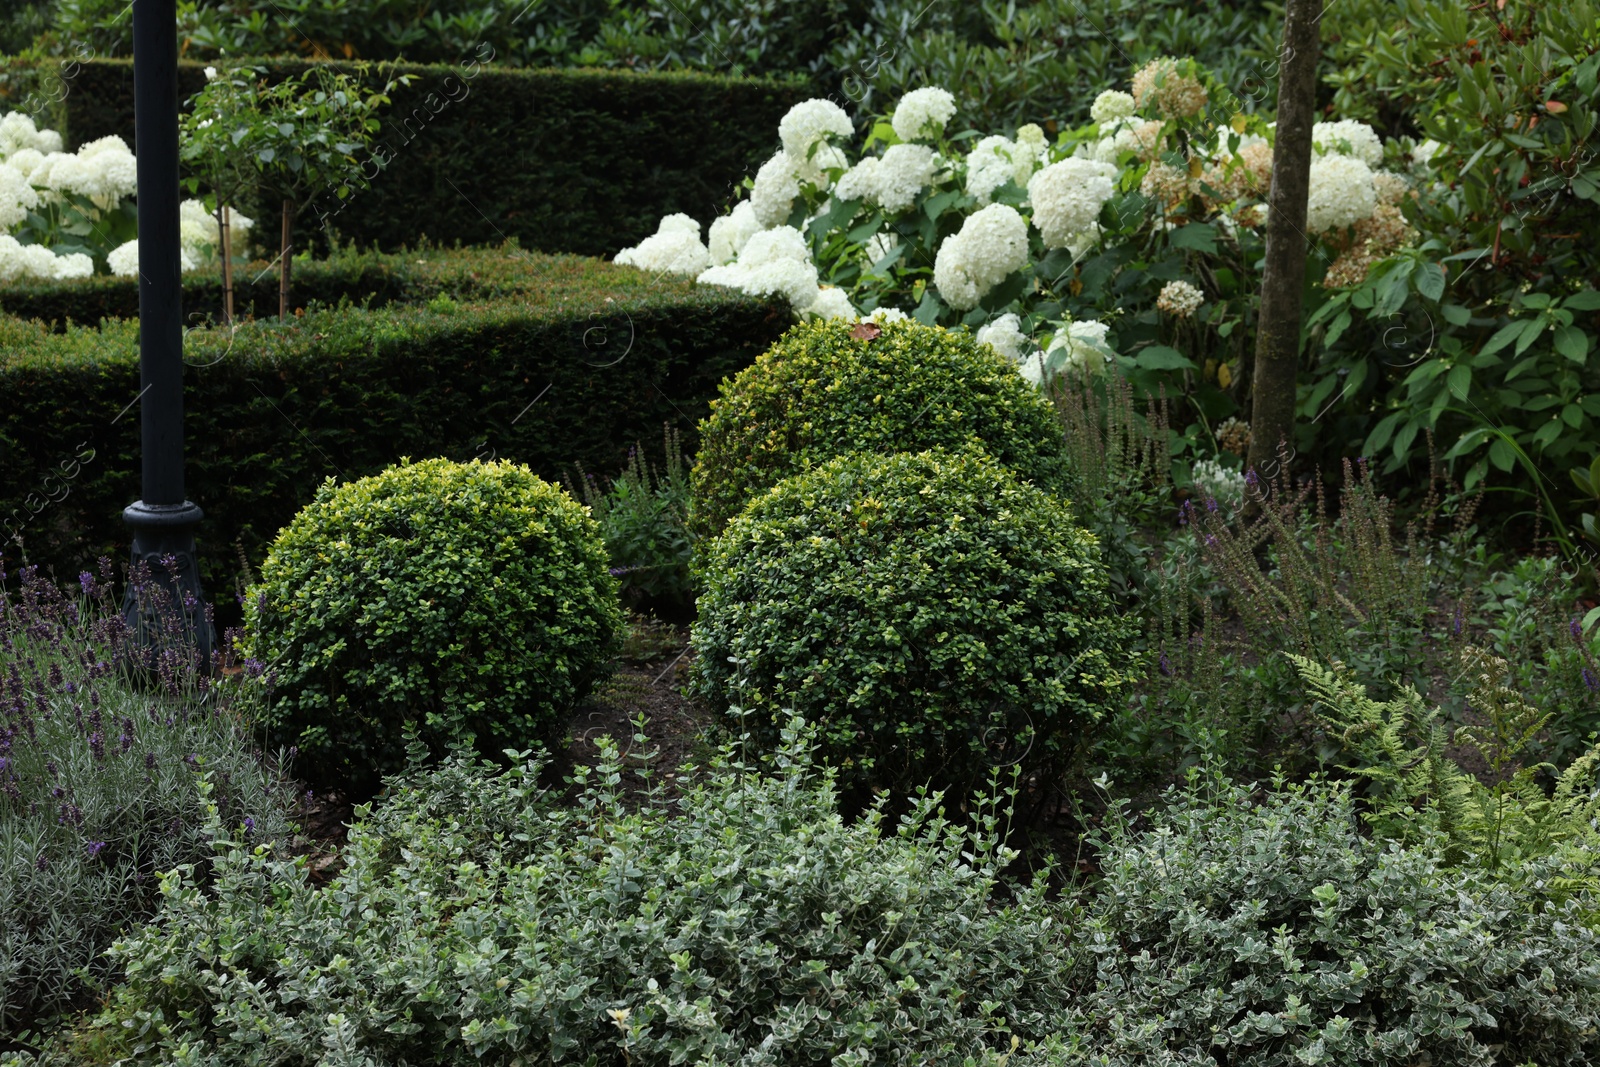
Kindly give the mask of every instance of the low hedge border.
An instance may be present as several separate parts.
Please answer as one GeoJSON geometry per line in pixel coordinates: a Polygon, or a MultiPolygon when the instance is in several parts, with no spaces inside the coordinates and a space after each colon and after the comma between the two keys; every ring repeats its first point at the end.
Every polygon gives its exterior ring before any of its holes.
{"type": "MultiPolygon", "coordinates": [[[[544,273],[528,271],[529,256],[514,240],[496,248],[430,248],[388,253],[341,248],[330,257],[294,263],[291,310],[351,302],[375,309],[395,303],[420,303],[443,296],[459,299],[482,299],[536,291],[544,284],[544,273]]],[[[0,289],[0,313],[45,322],[58,330],[72,324],[95,326],[105,319],[138,317],[138,278],[97,275],[90,278],[61,281],[25,280],[0,289]]],[[[277,317],[279,272],[269,260],[237,265],[234,274],[234,311],[238,319],[277,317]]],[[[189,326],[205,326],[220,322],[223,300],[220,265],[210,265],[183,275],[185,319],[189,326]]]]}
{"type": "MultiPolygon", "coordinates": [[[[260,561],[266,544],[330,475],[345,480],[372,474],[404,457],[509,458],[552,480],[575,462],[597,471],[620,469],[632,442],[658,434],[664,421],[693,433],[720,381],[749,363],[780,336],[792,318],[788,307],[581,258],[510,251],[504,257],[525,275],[524,284],[509,293],[366,310],[348,307],[311,310],[284,324],[269,320],[243,324],[231,340],[219,329],[191,329],[186,342],[187,495],[208,512],[199,535],[201,571],[210,596],[223,601],[240,571],[236,540],[250,560],[260,561]]],[[[14,563],[20,540],[28,558],[67,579],[98,554],[124,558],[129,538],[120,510],[139,495],[137,321],[109,321],[99,328],[52,331],[44,324],[0,317],[0,456],[0,551],[14,563]]]]}
{"type": "MultiPolygon", "coordinates": [[[[512,237],[537,250],[609,256],[655,232],[660,217],[678,211],[708,222],[733,202],[735,187],[778,147],[772,132],[789,107],[810,95],[806,83],[682,73],[645,73],[587,70],[517,70],[492,67],[493,49],[453,65],[382,64],[382,72],[415,76],[410,86],[395,86],[374,145],[375,174],[371,188],[326,206],[327,225],[344,239],[390,251],[426,238],[466,244],[498,243],[512,237]]],[[[115,133],[135,148],[131,60],[92,60],[80,64],[64,102],[65,135],[72,146],[115,133]]],[[[202,63],[179,64],[179,98],[186,101],[206,83],[202,63]]],[[[267,68],[269,81],[306,70],[311,61],[249,60],[267,68]]],[[[315,208],[299,223],[306,236],[322,230],[315,208]]]]}

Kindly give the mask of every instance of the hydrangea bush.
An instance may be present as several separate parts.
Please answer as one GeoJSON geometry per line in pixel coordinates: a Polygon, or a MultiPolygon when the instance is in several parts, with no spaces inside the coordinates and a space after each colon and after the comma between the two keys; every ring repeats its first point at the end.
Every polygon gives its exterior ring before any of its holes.
{"type": "Polygon", "coordinates": [[[94,261],[104,256],[134,230],[136,219],[131,200],[136,184],[136,161],[121,137],[111,136],[86,143],[75,153],[63,152],[63,139],[57,131],[38,128],[32,118],[18,111],[0,117],[0,284],[23,278],[51,280],[86,277],[94,273],[94,261]]]}
{"type": "MultiPolygon", "coordinates": [[[[849,115],[828,100],[799,103],[780,123],[780,147],[748,184],[748,197],[712,224],[705,244],[695,221],[681,214],[663,222],[662,233],[619,255],[618,261],[763,294],[782,293],[802,318],[859,318],[888,308],[927,324],[975,327],[1041,382],[1069,368],[1090,372],[1115,358],[1150,387],[1183,372],[1189,392],[1199,391],[1202,413],[1226,416],[1253,305],[1272,152],[1272,127],[1244,111],[1194,60],[1161,57],[1135,71],[1129,92],[1108,89],[1093,100],[1090,123],[1048,139],[1039,125],[1027,124],[1008,135],[953,130],[954,96],[929,86],[907,93],[856,150],[849,115]]],[[[1372,263],[1411,238],[1398,206],[1412,191],[1409,178],[1381,169],[1385,148],[1369,125],[1341,120],[1317,125],[1309,226],[1330,286],[1359,283],[1372,263]]]]}

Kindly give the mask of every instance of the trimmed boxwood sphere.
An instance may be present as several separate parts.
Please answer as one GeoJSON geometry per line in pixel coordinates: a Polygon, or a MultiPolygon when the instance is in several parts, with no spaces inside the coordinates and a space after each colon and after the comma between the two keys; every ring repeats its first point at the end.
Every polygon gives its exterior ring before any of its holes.
{"type": "Polygon", "coordinates": [[[978,446],[1041,488],[1060,489],[1064,468],[1063,433],[1051,403],[1021,377],[1014,363],[966,333],[904,321],[878,326],[826,320],[796,326],[746,369],[724,384],[701,428],[701,445],[692,474],[691,531],[701,538],[714,536],[756,495],[785,478],[852,451],[908,452],[978,446]]]}
{"type": "Polygon", "coordinates": [[[775,746],[790,710],[820,724],[822,750],[849,785],[906,788],[927,782],[960,790],[983,784],[992,767],[1019,764],[1025,772],[1048,773],[1066,763],[1131,680],[1133,625],[1111,603],[1095,537],[1075,524],[1061,500],[1023,482],[983,452],[852,453],[784,481],[751,503],[707,549],[706,582],[694,631],[693,692],[729,713],[764,746],[775,746]]]}
{"type": "Polygon", "coordinates": [[[620,646],[622,622],[617,589],[595,521],[565,493],[518,464],[431,460],[403,464],[344,486],[330,481],[277,537],[246,602],[246,653],[265,665],[270,686],[267,721],[275,742],[299,747],[294,772],[308,781],[361,791],[406,765],[402,725],[412,721],[435,753],[471,737],[486,755],[558,739],[572,705],[592,690],[620,646]]]}

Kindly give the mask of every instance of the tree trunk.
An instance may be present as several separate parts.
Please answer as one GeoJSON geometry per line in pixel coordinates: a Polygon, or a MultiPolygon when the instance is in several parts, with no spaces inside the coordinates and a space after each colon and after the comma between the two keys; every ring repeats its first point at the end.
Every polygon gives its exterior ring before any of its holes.
{"type": "MultiPolygon", "coordinates": [[[[285,199],[282,204],[281,250],[280,261],[280,295],[279,315],[280,321],[287,320],[290,296],[292,255],[293,209],[290,201],[285,199]]],[[[1304,213],[1304,205],[1302,197],[1302,218],[1304,213]]]]}
{"type": "Polygon", "coordinates": [[[219,205],[218,211],[220,252],[222,260],[223,290],[223,315],[224,325],[231,330],[233,323],[233,287],[231,245],[230,210],[226,205],[219,205]]]}
{"type": "Polygon", "coordinates": [[[1319,45],[1318,21],[1322,13],[1322,0],[1287,0],[1283,48],[1280,66],[1276,132],[1269,197],[1262,290],[1253,372],[1251,438],[1246,468],[1255,469],[1263,484],[1277,473],[1279,442],[1289,438],[1293,428],[1307,247],[1306,220],[1319,45]]]}

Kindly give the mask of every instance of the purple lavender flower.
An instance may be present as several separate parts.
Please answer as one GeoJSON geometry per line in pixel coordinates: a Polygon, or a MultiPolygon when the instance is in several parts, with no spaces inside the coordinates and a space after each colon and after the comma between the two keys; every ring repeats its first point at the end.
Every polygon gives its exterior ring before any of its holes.
{"type": "Polygon", "coordinates": [[[247,837],[254,834],[255,830],[255,824],[253,818],[247,816],[243,821],[247,837]]]}
{"type": "Polygon", "coordinates": [[[1246,471],[1245,478],[1246,485],[1253,488],[1259,485],[1259,477],[1253,467],[1246,471]]]}
{"type": "Polygon", "coordinates": [[[89,735],[88,741],[94,759],[97,763],[103,761],[105,757],[104,744],[104,737],[102,731],[96,730],[89,735]]]}
{"type": "Polygon", "coordinates": [[[1573,616],[1569,625],[1569,630],[1572,636],[1576,640],[1581,640],[1583,632],[1581,622],[1577,616],[1573,616]]]}
{"type": "Polygon", "coordinates": [[[1206,505],[1208,512],[1215,514],[1218,510],[1218,505],[1216,499],[1209,496],[1206,499],[1206,505]]]}
{"type": "Polygon", "coordinates": [[[1586,667],[1581,672],[1584,683],[1591,692],[1600,692],[1600,680],[1590,668],[1586,667]]]}
{"type": "Polygon", "coordinates": [[[247,676],[251,678],[255,678],[260,677],[265,670],[266,664],[259,659],[247,658],[244,662],[244,669],[247,676]]]}
{"type": "Polygon", "coordinates": [[[89,571],[81,571],[79,577],[80,585],[85,595],[92,595],[94,590],[95,582],[94,576],[89,571]]]}
{"type": "Polygon", "coordinates": [[[1170,660],[1167,654],[1164,651],[1159,658],[1159,667],[1163,675],[1171,676],[1173,672],[1170,660]]]}
{"type": "Polygon", "coordinates": [[[36,869],[42,871],[48,869],[49,863],[46,855],[41,852],[37,857],[35,863],[36,869]]]}
{"type": "Polygon", "coordinates": [[[1453,619],[1453,635],[1459,636],[1461,632],[1463,623],[1463,613],[1462,608],[1459,603],[1455,609],[1453,619]]]}
{"type": "Polygon", "coordinates": [[[86,843],[86,850],[90,858],[96,857],[105,846],[107,842],[101,841],[92,841],[86,843]]]}
{"type": "Polygon", "coordinates": [[[157,763],[157,759],[154,752],[147,752],[145,756],[144,763],[147,770],[151,770],[155,769],[157,763]]]}

